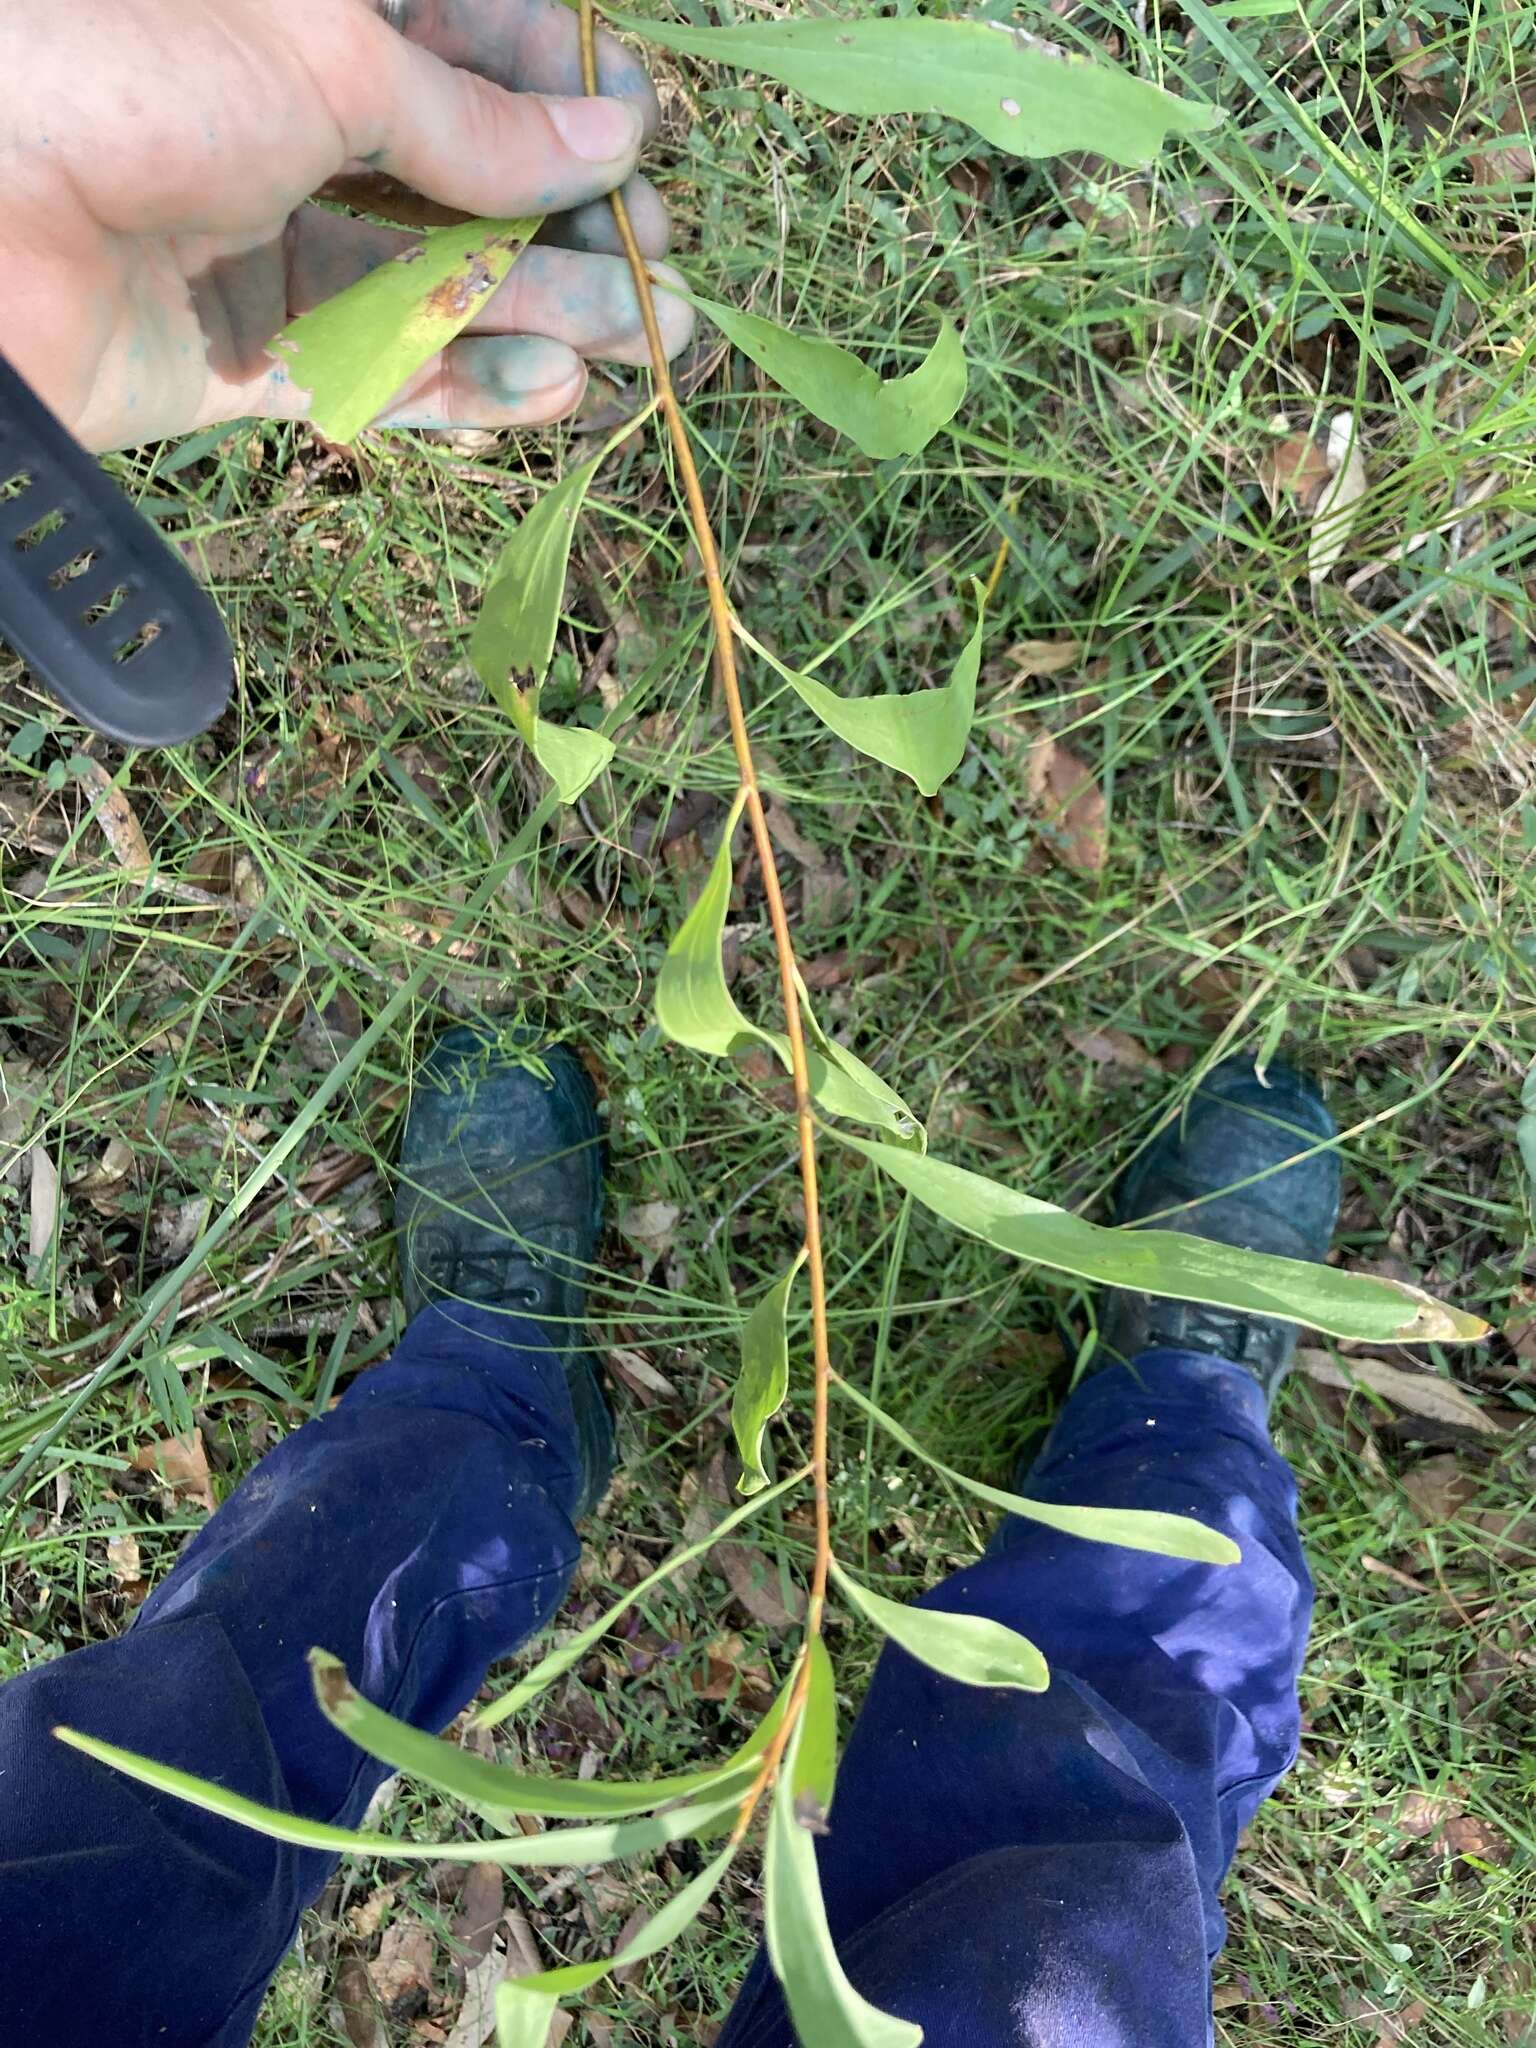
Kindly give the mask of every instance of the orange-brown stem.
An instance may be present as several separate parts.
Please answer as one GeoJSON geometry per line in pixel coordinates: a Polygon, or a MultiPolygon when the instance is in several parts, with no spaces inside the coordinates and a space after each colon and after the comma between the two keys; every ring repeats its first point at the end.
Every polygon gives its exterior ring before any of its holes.
{"type": "MultiPolygon", "coordinates": [[[[815,1125],[794,947],[750,743],[736,659],[732,612],[701,481],[671,375],[646,261],[638,246],[622,195],[615,191],[610,200],[618,234],[632,271],[661,407],[673,447],[706,586],[712,622],[714,674],[725,707],[763,881],[779,968],[796,1104],[811,1312],[814,1378],[811,1462],[815,1505],[815,1549],[806,1624],[808,1640],[821,1631],[831,1558],[828,1458],[829,1354],[825,1279],[820,1223],[815,1125]]],[[[737,1837],[744,1832],[759,1801],[773,1781],[809,1688],[810,1660],[803,1652],[786,1713],[738,1820],[737,1837]]],[[[580,0],[580,39],[585,90],[597,91],[595,15],[592,0],[580,0]]]]}

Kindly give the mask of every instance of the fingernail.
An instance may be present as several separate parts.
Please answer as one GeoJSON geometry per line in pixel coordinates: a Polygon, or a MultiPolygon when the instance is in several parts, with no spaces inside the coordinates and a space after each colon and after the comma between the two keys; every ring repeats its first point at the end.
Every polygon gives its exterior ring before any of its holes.
{"type": "Polygon", "coordinates": [[[545,101],[553,127],[568,150],[580,160],[596,163],[611,163],[631,158],[637,153],[642,137],[643,123],[639,109],[627,101],[609,98],[550,98],[545,101]]]}
{"type": "Polygon", "coordinates": [[[459,366],[489,398],[501,405],[512,406],[537,400],[572,383],[578,371],[569,347],[538,336],[496,337],[471,337],[457,343],[459,366]]]}

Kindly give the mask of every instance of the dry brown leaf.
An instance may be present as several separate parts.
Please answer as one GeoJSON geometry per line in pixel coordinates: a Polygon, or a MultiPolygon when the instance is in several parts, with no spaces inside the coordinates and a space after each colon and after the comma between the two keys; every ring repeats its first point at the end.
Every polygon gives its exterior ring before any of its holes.
{"type": "Polygon", "coordinates": [[[1272,509],[1277,509],[1285,498],[1291,498],[1301,511],[1313,510],[1331,474],[1326,456],[1310,435],[1290,435],[1270,449],[1260,466],[1259,479],[1272,509]]]}
{"type": "Polygon", "coordinates": [[[1313,588],[1324,582],[1342,555],[1353,527],[1360,500],[1366,492],[1368,480],[1360,439],[1353,415],[1340,411],[1330,422],[1328,432],[1328,459],[1332,479],[1317,501],[1308,553],[1308,576],[1313,588]]]}
{"type": "Polygon", "coordinates": [[[1463,1813],[1449,1817],[1437,1837],[1439,1844],[1457,1860],[1470,1859],[1501,1867],[1511,1860],[1513,1849],[1509,1838],[1492,1823],[1475,1814],[1463,1813]]]}
{"type": "Polygon", "coordinates": [[[1316,1383],[1347,1391],[1358,1386],[1366,1387],[1406,1411],[1437,1422],[1490,1435],[1504,1434],[1502,1426],[1481,1410],[1471,1396],[1453,1382],[1427,1372],[1404,1368],[1372,1356],[1351,1356],[1345,1365],[1334,1360],[1325,1350],[1303,1347],[1295,1357],[1298,1368],[1316,1383]]]}
{"type": "Polygon", "coordinates": [[[489,1864],[469,1865],[451,1925],[452,1937],[463,1963],[480,1962],[490,1954],[504,1907],[504,1879],[499,1867],[489,1864]]]}
{"type": "Polygon", "coordinates": [[[102,764],[83,756],[76,763],[77,776],[90,801],[92,815],[119,864],[129,873],[147,873],[152,864],[145,835],[126,793],[115,785],[112,778],[102,764]]]}
{"type": "Polygon", "coordinates": [[[497,1990],[509,1973],[509,1957],[506,1939],[493,1939],[487,1953],[467,1972],[464,1996],[456,2021],[447,2037],[445,2048],[480,2048],[495,2032],[497,1990]]]}
{"type": "Polygon", "coordinates": [[[1105,800],[1089,770],[1066,748],[1045,732],[1032,740],[1026,760],[1026,799],[1041,823],[1046,844],[1061,864],[1076,872],[1095,873],[1103,868],[1107,855],[1105,800]]]}
{"type": "Polygon", "coordinates": [[[427,1929],[419,1923],[404,1921],[393,1924],[383,1935],[378,1956],[368,1964],[368,1973],[376,1996],[387,2017],[398,2020],[410,2019],[424,2009],[431,1989],[434,1951],[432,1939],[427,1929]]]}
{"type": "Polygon", "coordinates": [[[620,1232],[653,1261],[665,1257],[673,1248],[676,1238],[676,1226],[682,1212],[677,1204],[660,1199],[632,1204],[620,1214],[618,1225],[620,1232]]]}
{"type": "Polygon", "coordinates": [[[33,1145],[30,1154],[29,1239],[29,1266],[34,1275],[47,1257],[53,1242],[58,1219],[59,1195],[59,1175],[51,1154],[44,1145],[33,1145]]]}
{"type": "Polygon", "coordinates": [[[608,1353],[608,1362],[611,1373],[646,1407],[652,1406],[659,1399],[676,1403],[681,1398],[674,1384],[637,1350],[617,1348],[608,1353]]]}
{"type": "Polygon", "coordinates": [[[206,1449],[199,1432],[185,1439],[172,1437],[157,1440],[141,1447],[131,1461],[133,1469],[152,1474],[163,1482],[175,1496],[196,1501],[212,1513],[215,1504],[206,1449]]]}
{"type": "Polygon", "coordinates": [[[360,1940],[368,1940],[378,1933],[384,1919],[396,1900],[395,1887],[377,1887],[359,1904],[348,1909],[345,1918],[348,1929],[360,1940]]]}
{"type": "Polygon", "coordinates": [[[1472,174],[1476,183],[1492,186],[1529,183],[1536,174],[1536,154],[1532,138],[1536,125],[1536,82],[1527,82],[1520,87],[1518,94],[1507,97],[1493,117],[1499,124],[1494,137],[1470,155],[1472,174]]]}
{"type": "Polygon", "coordinates": [[[1074,638],[1024,639],[1011,645],[1004,658],[1024,674],[1032,676],[1048,676],[1060,673],[1076,665],[1082,656],[1082,643],[1074,638]]]}
{"type": "Polygon", "coordinates": [[[1389,1816],[1398,1832],[1421,1840],[1437,1833],[1447,1821],[1460,1815],[1463,1810],[1459,1803],[1447,1795],[1438,1795],[1415,1791],[1406,1795],[1395,1815],[1389,1816]]]}
{"type": "Polygon", "coordinates": [[[1128,1033],[1115,1027],[1102,1029],[1068,1030],[1063,1034],[1070,1046],[1094,1064],[1131,1073],[1162,1073],[1160,1061],[1128,1033]]]}
{"type": "Polygon", "coordinates": [[[335,2016],[352,2048],[389,2048],[388,2038],[366,1965],[356,1957],[343,1961],[337,1971],[335,1982],[335,2016]]]}
{"type": "Polygon", "coordinates": [[[1462,1469],[1454,1456],[1443,1455],[1424,1459],[1403,1474],[1400,1482],[1426,1522],[1441,1523],[1453,1520],[1476,1494],[1476,1483],[1462,1469]]]}
{"type": "Polygon", "coordinates": [[[806,1610],[806,1596],[801,1588],[785,1580],[775,1561],[741,1545],[727,1542],[717,1546],[710,1555],[725,1577],[736,1600],[747,1613],[764,1626],[775,1631],[786,1631],[800,1624],[806,1610]]]}

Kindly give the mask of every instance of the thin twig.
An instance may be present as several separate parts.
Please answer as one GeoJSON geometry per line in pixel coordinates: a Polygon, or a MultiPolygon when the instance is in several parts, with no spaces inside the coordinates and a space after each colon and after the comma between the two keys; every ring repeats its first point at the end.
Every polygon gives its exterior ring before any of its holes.
{"type": "MultiPolygon", "coordinates": [[[[741,1838],[764,1792],[770,1787],[803,1706],[810,1682],[809,1644],[822,1627],[831,1557],[828,1439],[830,1357],[819,1205],[815,1126],[795,952],[748,733],[736,659],[732,612],[700,478],[671,375],[646,261],[638,245],[622,194],[616,190],[609,198],[618,234],[633,276],[662,412],[674,449],[694,537],[703,569],[714,635],[713,662],[717,685],[728,714],[732,741],[762,875],[779,967],[795,1097],[804,1204],[814,1372],[812,1469],[815,1509],[815,1550],[804,1643],[787,1709],[752,1789],[744,1800],[734,1835],[741,1838]]],[[[580,0],[580,36],[584,88],[589,95],[599,92],[593,0],[580,0]]]]}

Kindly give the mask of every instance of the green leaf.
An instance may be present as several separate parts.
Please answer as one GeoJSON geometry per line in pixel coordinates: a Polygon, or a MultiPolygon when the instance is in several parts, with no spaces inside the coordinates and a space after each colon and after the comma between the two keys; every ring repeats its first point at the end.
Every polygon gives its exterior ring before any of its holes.
{"type": "Polygon", "coordinates": [[[285,327],[272,345],[293,384],[311,393],[311,418],[322,433],[337,442],[351,442],[438,352],[455,338],[502,283],[540,223],[537,218],[473,222],[433,231],[347,289],[285,327]]]}
{"type": "Polygon", "coordinates": [[[515,1980],[498,1988],[499,2048],[545,2048],[549,2023],[559,1999],[589,1988],[613,1970],[635,1964],[664,1949],[681,1936],[694,1921],[720,1883],[735,1856],[737,1844],[731,1844],[696,1877],[673,1896],[616,1955],[594,1962],[560,1967],[515,1980]]]}
{"type": "Polygon", "coordinates": [[[767,1425],[784,1404],[788,1389],[787,1305],[794,1281],[808,1254],[803,1246],[790,1266],[769,1289],[744,1321],[741,1338],[741,1365],[732,1403],[732,1426],[743,1470],[737,1489],[744,1494],[755,1494],[769,1483],[762,1461],[762,1444],[767,1425]]]}
{"type": "Polygon", "coordinates": [[[736,1005],[725,980],[721,948],[733,876],[731,842],[746,801],[745,792],[739,793],[729,813],[713,863],[700,893],[668,948],[656,990],[656,1017],[662,1032],[687,1048],[712,1056],[722,1056],[763,1037],[736,1005]]]}
{"type": "Polygon", "coordinates": [[[847,1381],[837,1381],[843,1393],[875,1421],[908,1452],[958,1486],[1009,1514],[1022,1516],[1076,1537],[1200,1563],[1225,1566],[1241,1562],[1240,1549],[1229,1537],[1189,1517],[1155,1511],[1071,1506],[1039,1501],[990,1486],[959,1471],[931,1455],[898,1422],[847,1381]]]}
{"type": "Polygon", "coordinates": [[[573,804],[592,782],[613,760],[616,750],[613,742],[602,734],[587,728],[560,726],[535,715],[530,746],[535,758],[552,780],[562,803],[573,804]]]}
{"type": "Polygon", "coordinates": [[[403,1722],[367,1700],[352,1687],[341,1662],[321,1650],[310,1651],[310,1662],[317,1701],[328,1720],[367,1754],[470,1805],[500,1826],[514,1815],[593,1819],[627,1817],[706,1792],[724,1797],[744,1795],[760,1755],[782,1716],[788,1690],[745,1747],[714,1769],[636,1783],[588,1781],[522,1773],[490,1761],[403,1722]]]}
{"type": "Polygon", "coordinates": [[[925,796],[932,796],[961,763],[973,721],[984,630],[985,593],[979,582],[973,584],[977,602],[977,623],[947,682],[941,687],[847,699],[809,675],[791,670],[753,640],[748,642],[794,689],[823,722],[855,749],[907,775],[925,796]]]}
{"type": "Polygon", "coordinates": [[[833,1666],[823,1637],[819,1633],[809,1640],[810,1681],[798,1728],[792,1783],[796,1794],[809,1793],[824,1811],[832,1803],[838,1757],[837,1706],[833,1666]]]}
{"type": "Polygon", "coordinates": [[[824,1905],[813,1837],[798,1816],[796,1778],[801,1729],[797,1727],[775,1790],[768,1832],[765,1879],[766,1932],[770,1961],[783,1990],[797,2039],[818,2048],[921,2048],[923,2030],[867,2003],[848,1980],[835,1952],[824,1905]]]}
{"type": "MultiPolygon", "coordinates": [[[[792,1474],[733,1510],[698,1541],[681,1547],[596,1619],[546,1655],[502,1696],[481,1709],[475,1717],[476,1726],[495,1726],[537,1697],[601,1641],[623,1614],[689,1564],[705,1556],[716,1543],[798,1483],[803,1474],[792,1474]]],[[[755,1743],[762,1732],[761,1726],[751,1741],[755,1743]]]]}
{"type": "Polygon", "coordinates": [[[1304,1261],[1249,1251],[1175,1231],[1101,1226],[955,1165],[836,1133],[842,1142],[865,1154],[934,1213],[1013,1256],[1098,1283],[1296,1321],[1342,1338],[1374,1342],[1472,1341],[1486,1332],[1486,1324],[1408,1284],[1304,1261]]]}
{"type": "Polygon", "coordinates": [[[1186,135],[1209,129],[1223,118],[1216,108],[1181,100],[1121,70],[1061,51],[1004,25],[927,19],[792,18],[717,29],[700,29],[604,9],[617,25],[666,48],[772,77],[829,110],[863,116],[897,113],[937,113],[965,122],[1006,154],[1033,157],[1088,150],[1124,166],[1141,165],[1160,150],[1165,134],[1186,135]]]}
{"type": "Polygon", "coordinates": [[[526,674],[541,683],[550,665],[562,607],[575,525],[596,472],[609,451],[605,448],[544,493],[527,513],[504,548],[491,575],[470,643],[470,661],[488,689],[510,710],[505,694],[510,674],[526,674]]]}
{"type": "Polygon", "coordinates": [[[852,440],[864,454],[879,460],[919,453],[958,412],[967,392],[968,368],[959,335],[946,317],[927,357],[914,372],[884,381],[853,354],[829,340],[798,334],[758,315],[687,292],[680,295],[720,328],[735,346],[817,418],[852,440]]]}
{"type": "Polygon", "coordinates": [[[952,1680],[976,1686],[1009,1688],[1033,1692],[1044,1691],[1050,1682],[1047,1664],[1037,1647],[1020,1633],[988,1617],[913,1606],[874,1593],[857,1582],[833,1560],[832,1573],[850,1603],[907,1653],[952,1680]]]}
{"type": "MultiPolygon", "coordinates": [[[[730,813],[703,889],[671,942],[659,977],[656,996],[657,1023],[667,1036],[690,1049],[718,1058],[757,1042],[773,1051],[787,1072],[793,1069],[788,1037],[759,1028],[738,1008],[725,981],[721,948],[733,876],[731,840],[746,800],[740,793],[730,813]]],[[[919,1122],[901,1098],[854,1055],[827,1039],[804,1006],[809,1073],[812,1096],[828,1114],[870,1124],[903,1145],[925,1143],[919,1122]]]]}
{"type": "Polygon", "coordinates": [[[214,1783],[63,1726],[52,1730],[58,1739],[133,1779],[276,1840],[335,1853],[380,1855],[396,1860],[433,1860],[538,1867],[601,1864],[648,1852],[710,1832],[718,1823],[733,1817],[739,1805],[738,1796],[671,1808],[666,1814],[482,1841],[421,1842],[389,1835],[347,1830],[268,1807],[214,1783]]]}

